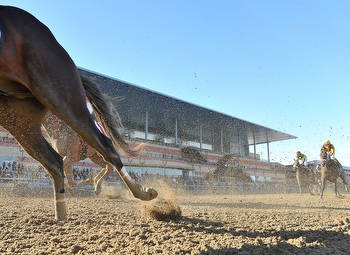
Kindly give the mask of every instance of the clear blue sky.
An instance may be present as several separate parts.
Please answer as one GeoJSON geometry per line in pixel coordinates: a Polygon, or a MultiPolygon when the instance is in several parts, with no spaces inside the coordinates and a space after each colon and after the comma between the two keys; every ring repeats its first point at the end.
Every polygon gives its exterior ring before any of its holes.
{"type": "MultiPolygon", "coordinates": [[[[0,1],[0,3],[20,7],[30,12],[49,27],[58,40],[71,56],[77,65],[94,71],[114,77],[227,114],[297,136],[295,140],[271,143],[271,160],[289,163],[294,159],[296,149],[306,153],[309,159],[318,159],[319,151],[324,139],[329,138],[336,148],[336,156],[342,164],[350,166],[350,88],[350,1],[259,1],[229,1],[111,1],[53,1],[28,0],[24,1],[0,1]]],[[[266,146],[258,146],[258,151],[266,159],[266,146]]]]}

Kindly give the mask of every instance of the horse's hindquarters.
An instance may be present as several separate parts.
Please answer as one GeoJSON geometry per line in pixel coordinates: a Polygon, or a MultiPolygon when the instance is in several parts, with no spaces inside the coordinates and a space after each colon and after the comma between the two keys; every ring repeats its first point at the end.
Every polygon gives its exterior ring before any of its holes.
{"type": "MultiPolygon", "coordinates": [[[[21,84],[11,80],[6,80],[4,76],[2,79],[0,78],[0,95],[8,96],[12,96],[18,99],[32,98],[33,96],[30,91],[26,87],[21,84]]],[[[1,64],[0,67],[1,69],[1,64]]],[[[0,76],[1,77],[1,73],[0,76]]]]}

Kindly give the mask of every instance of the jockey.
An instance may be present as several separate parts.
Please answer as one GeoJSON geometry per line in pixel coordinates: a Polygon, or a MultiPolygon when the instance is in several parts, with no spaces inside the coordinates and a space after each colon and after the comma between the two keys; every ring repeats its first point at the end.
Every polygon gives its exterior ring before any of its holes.
{"type": "Polygon", "coordinates": [[[334,145],[330,143],[330,140],[326,139],[323,144],[321,148],[321,151],[324,150],[328,153],[331,158],[334,159],[335,149],[334,145]]]}
{"type": "Polygon", "coordinates": [[[296,160],[298,160],[298,162],[302,165],[307,166],[307,159],[306,155],[302,153],[299,151],[297,151],[296,154],[296,160]]]}
{"type": "MultiPolygon", "coordinates": [[[[321,151],[326,151],[329,156],[330,159],[334,160],[339,167],[339,171],[341,172],[345,170],[343,168],[339,161],[335,158],[335,148],[333,144],[332,145],[329,139],[326,139],[323,144],[321,148],[321,151]]],[[[325,159],[321,158],[321,163],[323,167],[328,159],[325,159]]]]}

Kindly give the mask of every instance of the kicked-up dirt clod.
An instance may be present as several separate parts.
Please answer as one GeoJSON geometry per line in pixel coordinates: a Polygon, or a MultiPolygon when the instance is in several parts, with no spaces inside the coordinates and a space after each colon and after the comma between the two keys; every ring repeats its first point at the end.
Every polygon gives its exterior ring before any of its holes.
{"type": "Polygon", "coordinates": [[[170,189],[165,182],[159,181],[157,182],[160,187],[160,194],[158,198],[150,202],[145,202],[142,206],[141,210],[144,215],[156,220],[164,221],[165,220],[175,220],[181,218],[181,210],[176,199],[174,195],[170,189]]]}

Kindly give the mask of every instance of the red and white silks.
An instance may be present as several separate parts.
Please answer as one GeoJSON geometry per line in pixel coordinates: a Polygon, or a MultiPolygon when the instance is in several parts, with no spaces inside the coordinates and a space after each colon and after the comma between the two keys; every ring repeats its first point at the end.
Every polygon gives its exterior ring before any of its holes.
{"type": "Polygon", "coordinates": [[[101,133],[106,136],[105,130],[104,129],[100,123],[95,120],[95,122],[94,120],[95,124],[101,133]]]}
{"type": "MultiPolygon", "coordinates": [[[[102,123],[100,123],[95,120],[94,121],[94,122],[96,126],[101,133],[106,136],[106,133],[102,125],[100,124],[102,123]]],[[[92,113],[93,115],[93,108],[91,104],[87,98],[86,97],[86,102],[87,108],[91,115],[92,113]]]]}

